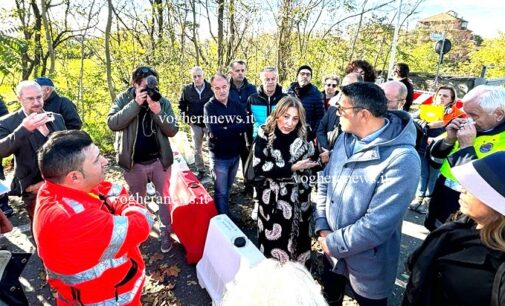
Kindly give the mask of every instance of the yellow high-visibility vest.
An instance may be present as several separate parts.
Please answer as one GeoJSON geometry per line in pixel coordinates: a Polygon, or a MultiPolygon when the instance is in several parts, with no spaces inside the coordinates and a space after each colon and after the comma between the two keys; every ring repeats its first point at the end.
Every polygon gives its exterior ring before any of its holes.
{"type": "MultiPolygon", "coordinates": [[[[476,137],[473,146],[477,155],[478,159],[482,158],[495,152],[501,151],[505,151],[505,131],[502,131],[501,133],[493,135],[483,135],[476,137]]],[[[453,175],[451,169],[451,167],[446,157],[440,169],[440,173],[446,178],[456,182],[457,181],[453,175]]],[[[460,146],[457,140],[454,146],[449,155],[454,153],[459,150],[460,150],[460,146]]]]}

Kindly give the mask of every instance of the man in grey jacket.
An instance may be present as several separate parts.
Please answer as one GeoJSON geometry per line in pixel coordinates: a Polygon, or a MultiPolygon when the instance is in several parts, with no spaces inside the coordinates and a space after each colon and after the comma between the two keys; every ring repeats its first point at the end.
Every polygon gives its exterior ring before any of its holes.
{"type": "Polygon", "coordinates": [[[316,231],[320,245],[326,256],[323,279],[324,289],[330,305],[341,305],[345,286],[349,283],[359,304],[364,305],[387,305],[387,300],[393,289],[399,256],[402,218],[415,192],[420,173],[420,161],[414,147],[416,135],[414,124],[407,113],[399,111],[387,112],[387,98],[380,87],[372,83],[355,83],[342,87],[343,96],[336,105],[343,133],[337,139],[330,160],[321,177],[316,201],[317,205],[315,216],[316,231]]]}
{"type": "Polygon", "coordinates": [[[131,87],[117,96],[107,116],[107,123],[110,129],[116,132],[115,146],[118,164],[125,170],[124,177],[128,185],[130,193],[139,197],[139,202],[144,203],[147,181],[152,181],[155,187],[159,203],[161,251],[166,253],[173,247],[169,235],[170,215],[168,209],[169,192],[171,172],[171,166],[173,162],[173,155],[168,137],[174,137],[178,130],[178,126],[170,102],[158,92],[157,84],[158,80],[158,74],[153,68],[141,66],[132,72],[131,87]]]}

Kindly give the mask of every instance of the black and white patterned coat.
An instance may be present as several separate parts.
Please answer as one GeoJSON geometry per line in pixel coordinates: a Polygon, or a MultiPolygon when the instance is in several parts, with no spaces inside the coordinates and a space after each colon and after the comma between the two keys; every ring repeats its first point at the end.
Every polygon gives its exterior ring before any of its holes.
{"type": "Polygon", "coordinates": [[[283,262],[291,260],[303,263],[310,257],[309,219],[311,214],[309,177],[310,173],[306,171],[300,172],[291,172],[291,166],[297,162],[314,155],[314,146],[312,142],[299,138],[296,131],[289,134],[283,134],[277,129],[275,133],[275,138],[271,146],[269,146],[268,137],[265,133],[265,128],[260,127],[254,146],[254,160],[253,165],[256,176],[263,177],[264,181],[257,187],[257,198],[259,203],[258,224],[258,241],[259,247],[266,257],[272,257],[283,262]]]}

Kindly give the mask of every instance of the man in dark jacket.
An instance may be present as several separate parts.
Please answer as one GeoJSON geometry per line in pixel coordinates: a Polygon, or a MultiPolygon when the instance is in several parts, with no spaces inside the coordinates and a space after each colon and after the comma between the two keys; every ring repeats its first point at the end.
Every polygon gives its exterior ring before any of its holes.
{"type": "Polygon", "coordinates": [[[115,144],[118,164],[125,170],[124,177],[129,186],[129,192],[139,197],[139,201],[145,198],[147,181],[151,180],[155,187],[158,196],[162,198],[159,205],[160,225],[160,248],[163,253],[169,252],[173,245],[172,241],[169,236],[170,232],[170,217],[168,206],[171,171],[171,166],[173,162],[173,154],[168,138],[175,136],[178,130],[178,125],[172,109],[170,102],[157,91],[158,74],[152,67],[141,66],[132,71],[131,82],[131,87],[116,97],[107,117],[107,123],[110,129],[116,132],[116,140],[115,144]],[[146,90],[149,84],[150,91],[146,90]]]}
{"type": "Polygon", "coordinates": [[[66,97],[59,95],[56,90],[54,84],[50,78],[44,77],[39,77],[34,80],[41,86],[43,92],[44,106],[44,110],[50,112],[54,112],[60,114],[64,118],[66,129],[81,129],[82,125],[82,122],[78,114],[77,109],[75,105],[71,100],[66,97]]]}
{"type": "Polygon", "coordinates": [[[410,70],[408,65],[404,63],[397,63],[394,68],[393,72],[394,80],[400,81],[401,82],[406,86],[407,90],[407,95],[405,104],[403,106],[403,110],[408,112],[413,102],[413,95],[414,91],[413,86],[408,79],[410,70]]]}
{"type": "MultiPolygon", "coordinates": [[[[8,218],[9,217],[13,214],[13,209],[9,206],[8,201],[8,194],[6,193],[0,195],[0,208],[8,218]]],[[[4,115],[8,114],[8,111],[6,106],[2,98],[0,96],[0,117],[4,116],[4,115]]],[[[0,157],[0,180],[5,180],[5,175],[3,169],[2,160],[0,157]]]]}
{"type": "Polygon", "coordinates": [[[50,134],[55,131],[64,130],[65,126],[62,116],[56,113],[45,113],[43,108],[44,104],[42,90],[38,83],[32,81],[22,81],[17,85],[16,90],[17,98],[21,105],[21,109],[17,111],[4,116],[0,120],[0,159],[14,154],[15,165],[13,182],[11,185],[12,193],[20,195],[31,220],[33,220],[33,217],[37,193],[43,182],[37,162],[36,152],[47,140],[50,134]]]}
{"type": "Polygon", "coordinates": [[[214,186],[215,190],[214,194],[215,204],[219,214],[226,214],[232,217],[229,210],[228,199],[229,201],[229,192],[233,184],[238,169],[240,148],[237,144],[245,137],[244,134],[247,128],[247,115],[245,110],[239,102],[229,99],[229,89],[230,85],[225,75],[218,73],[211,78],[211,84],[214,96],[204,107],[204,117],[209,134],[209,148],[211,161],[213,166],[214,186]]]}
{"type": "Polygon", "coordinates": [[[204,78],[204,72],[202,68],[198,66],[196,66],[191,69],[191,75],[194,82],[187,85],[183,88],[179,102],[179,108],[181,112],[181,117],[190,127],[194,147],[195,161],[195,165],[198,172],[197,178],[202,181],[206,176],[205,166],[202,154],[202,146],[204,135],[208,133],[203,120],[204,104],[210,100],[213,96],[210,84],[204,78]]]}
{"type": "Polygon", "coordinates": [[[325,111],[327,110],[330,105],[329,101],[339,93],[339,91],[337,88],[339,84],[339,78],[335,75],[329,75],[324,78],[324,88],[321,92],[323,99],[323,103],[325,111]]]}
{"type": "MultiPolygon", "coordinates": [[[[234,60],[229,64],[230,84],[229,99],[239,103],[246,111],[247,105],[247,101],[249,97],[256,92],[256,85],[250,84],[246,78],[247,66],[245,62],[241,60],[234,60]]],[[[249,154],[249,149],[252,144],[247,142],[246,133],[244,133],[244,138],[240,140],[240,156],[242,167],[243,174],[245,175],[245,163],[247,159],[249,154]]],[[[245,192],[250,192],[251,189],[250,186],[246,186],[245,192]]]]}
{"type": "MultiPolygon", "coordinates": [[[[320,153],[321,162],[325,164],[329,161],[330,153],[337,138],[341,131],[339,127],[340,118],[337,114],[337,109],[336,105],[340,96],[336,96],[331,100],[336,99],[335,103],[329,103],[331,104],[320,122],[320,123],[316,132],[318,146],[320,153]]],[[[364,82],[363,77],[358,73],[349,73],[343,78],[342,82],[342,86],[357,82],[364,82]]]]}
{"type": "Polygon", "coordinates": [[[251,143],[256,136],[260,126],[266,123],[266,120],[272,111],[274,111],[276,105],[286,94],[282,92],[282,88],[278,83],[278,73],[276,67],[265,67],[260,73],[260,78],[262,85],[258,88],[257,92],[248,97],[247,108],[248,113],[252,115],[253,121],[254,123],[251,137],[249,138],[251,143]]]}
{"type": "Polygon", "coordinates": [[[291,84],[287,93],[300,99],[305,110],[306,114],[306,122],[310,127],[314,136],[320,121],[324,115],[324,109],[322,101],[322,96],[317,87],[311,84],[312,72],[312,68],[307,65],[301,65],[297,71],[297,81],[291,84]]]}

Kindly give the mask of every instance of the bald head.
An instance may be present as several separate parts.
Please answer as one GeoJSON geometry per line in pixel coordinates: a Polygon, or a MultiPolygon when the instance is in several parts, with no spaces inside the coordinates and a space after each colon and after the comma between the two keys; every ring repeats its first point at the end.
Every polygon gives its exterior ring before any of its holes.
{"type": "Polygon", "coordinates": [[[360,74],[355,72],[351,72],[344,77],[342,81],[342,86],[345,86],[353,83],[360,82],[364,82],[363,76],[360,74]]]}
{"type": "Polygon", "coordinates": [[[401,110],[406,101],[407,94],[407,90],[406,86],[402,83],[398,81],[389,81],[380,85],[382,89],[383,89],[388,100],[388,110],[401,110]]]}

